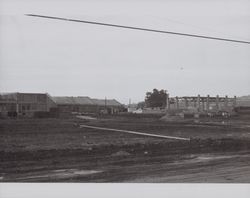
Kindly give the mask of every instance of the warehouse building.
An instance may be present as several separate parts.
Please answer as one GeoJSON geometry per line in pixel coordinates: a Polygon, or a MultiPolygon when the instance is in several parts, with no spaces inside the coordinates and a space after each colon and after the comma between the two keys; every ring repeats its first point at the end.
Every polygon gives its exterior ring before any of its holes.
{"type": "Polygon", "coordinates": [[[124,109],[123,105],[114,99],[110,100],[111,99],[93,99],[89,97],[77,96],[79,97],[53,97],[54,102],[57,104],[58,110],[61,113],[69,113],[73,112],[84,113],[107,113],[112,114],[117,113],[123,110],[124,109]]]}
{"type": "Polygon", "coordinates": [[[0,112],[1,116],[6,116],[10,117],[23,116],[32,117],[39,112],[50,112],[51,108],[56,107],[56,105],[49,94],[45,93],[21,93],[15,92],[17,93],[4,93],[0,94],[0,112]]]}
{"type": "Polygon", "coordinates": [[[237,105],[236,109],[235,109],[238,114],[250,115],[250,95],[246,96],[242,96],[237,98],[237,105]]]}
{"type": "Polygon", "coordinates": [[[83,113],[96,113],[94,114],[105,113],[114,114],[124,110],[123,105],[114,99],[93,99],[89,97],[84,97],[80,96],[76,97],[52,97],[46,93],[0,93],[0,117],[15,117],[19,116],[26,117],[56,117],[60,114],[71,114],[72,112],[83,113]]]}

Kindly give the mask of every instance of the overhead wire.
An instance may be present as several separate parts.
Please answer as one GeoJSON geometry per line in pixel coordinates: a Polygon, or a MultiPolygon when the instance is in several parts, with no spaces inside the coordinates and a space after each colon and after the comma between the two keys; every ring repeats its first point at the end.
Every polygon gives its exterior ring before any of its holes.
{"type": "Polygon", "coordinates": [[[230,42],[245,44],[250,44],[250,41],[238,40],[225,38],[219,37],[213,37],[205,35],[192,34],[180,32],[169,31],[152,29],[139,27],[132,26],[128,26],[115,24],[105,23],[93,21],[82,20],[66,18],[50,16],[41,15],[31,14],[24,14],[27,16],[44,18],[57,20],[61,20],[65,21],[82,23],[96,25],[106,26],[118,28],[129,29],[143,31],[159,33],[165,34],[169,34],[181,36],[192,37],[197,38],[214,40],[230,42]]]}
{"type": "MultiPolygon", "coordinates": [[[[206,31],[208,33],[218,33],[216,34],[226,33],[221,30],[220,30],[213,28],[201,25],[195,25],[188,22],[188,23],[181,21],[174,19],[176,20],[174,20],[170,18],[165,17],[161,17],[162,19],[160,20],[168,21],[172,23],[183,25],[186,25],[184,26],[191,28],[189,27],[194,28],[201,31],[206,31]]],[[[236,40],[235,36],[236,38],[240,40],[248,40],[248,38],[239,36],[228,32],[226,32],[227,36],[234,37],[235,40],[236,40]]]]}

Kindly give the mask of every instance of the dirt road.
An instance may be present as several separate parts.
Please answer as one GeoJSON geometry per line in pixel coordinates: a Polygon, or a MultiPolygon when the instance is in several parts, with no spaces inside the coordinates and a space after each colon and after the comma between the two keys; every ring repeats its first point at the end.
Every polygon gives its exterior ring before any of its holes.
{"type": "Polygon", "coordinates": [[[212,183],[224,183],[228,182],[233,183],[250,183],[250,155],[248,154],[217,155],[203,155],[205,154],[196,156],[192,159],[182,160],[168,164],[161,164],[162,168],[152,167],[151,171],[156,173],[149,176],[140,176],[135,179],[124,181],[127,182],[145,182],[150,183],[161,182],[180,183],[184,182],[193,183],[207,182],[212,183]]]}
{"type": "Polygon", "coordinates": [[[169,182],[173,183],[192,182],[214,182],[212,183],[228,182],[232,183],[237,182],[243,183],[246,182],[250,182],[250,153],[243,153],[211,154],[203,154],[180,156],[175,155],[167,156],[148,157],[145,155],[135,156],[127,155],[121,152],[116,156],[106,156],[106,160],[103,158],[93,159],[81,159],[76,161],[72,158],[68,161],[64,158],[60,158],[61,163],[53,166],[46,167],[46,160],[40,164],[32,165],[32,169],[28,165],[27,169],[19,167],[19,171],[15,172],[10,171],[2,174],[0,178],[2,182],[14,181],[19,182],[127,182],[140,183],[144,182],[149,183],[169,182]]]}

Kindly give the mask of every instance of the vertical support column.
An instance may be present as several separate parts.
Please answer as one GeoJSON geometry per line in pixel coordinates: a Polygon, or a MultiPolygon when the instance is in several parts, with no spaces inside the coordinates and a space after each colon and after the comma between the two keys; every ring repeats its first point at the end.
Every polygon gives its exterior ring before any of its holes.
{"type": "Polygon", "coordinates": [[[16,112],[18,116],[19,110],[18,97],[18,92],[16,95],[16,112]]]}
{"type": "Polygon", "coordinates": [[[204,98],[202,98],[202,110],[204,113],[205,107],[204,98]]]}
{"type": "Polygon", "coordinates": [[[185,98],[185,108],[188,109],[188,100],[189,99],[185,98]]]}
{"type": "Polygon", "coordinates": [[[236,95],[235,97],[234,95],[233,103],[233,107],[236,107],[237,103],[236,95]]]}
{"type": "Polygon", "coordinates": [[[198,106],[196,104],[196,97],[194,97],[192,98],[193,102],[193,107],[194,107],[198,106]]]}
{"type": "Polygon", "coordinates": [[[46,100],[46,111],[49,112],[48,98],[48,94],[46,93],[45,92],[46,100]]]}
{"type": "Polygon", "coordinates": [[[210,103],[209,99],[210,101],[209,97],[211,96],[207,95],[206,106],[206,111],[209,111],[209,101],[210,103]]]}
{"type": "Polygon", "coordinates": [[[226,94],[224,104],[225,108],[229,107],[228,106],[228,96],[226,94]]]}
{"type": "Polygon", "coordinates": [[[219,95],[217,95],[216,98],[216,111],[219,111],[219,95]]]}
{"type": "Polygon", "coordinates": [[[200,95],[198,95],[197,100],[197,107],[199,108],[197,108],[199,113],[200,109],[200,95]]]}
{"type": "Polygon", "coordinates": [[[176,109],[179,109],[179,100],[177,95],[176,98],[176,109]]]}
{"type": "Polygon", "coordinates": [[[170,94],[167,94],[166,108],[168,110],[170,110],[170,94]]]}
{"type": "Polygon", "coordinates": [[[166,113],[169,109],[170,111],[170,103],[169,94],[166,94],[166,113]]]}
{"type": "Polygon", "coordinates": [[[105,113],[108,114],[107,103],[107,99],[105,95],[105,113]]]}

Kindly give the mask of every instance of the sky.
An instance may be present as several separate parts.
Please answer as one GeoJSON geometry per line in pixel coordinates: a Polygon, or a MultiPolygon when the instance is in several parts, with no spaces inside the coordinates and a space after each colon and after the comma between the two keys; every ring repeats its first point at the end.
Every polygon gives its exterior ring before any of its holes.
{"type": "Polygon", "coordinates": [[[155,88],[167,90],[171,96],[214,95],[242,96],[250,94],[250,45],[244,44],[194,38],[123,29],[39,18],[26,16],[25,14],[36,14],[102,22],[179,32],[250,41],[250,0],[125,0],[32,0],[0,0],[0,92],[46,92],[53,96],[88,96],[92,98],[101,98],[116,99],[123,103],[144,101],[146,91],[151,91],[155,88]]]}

